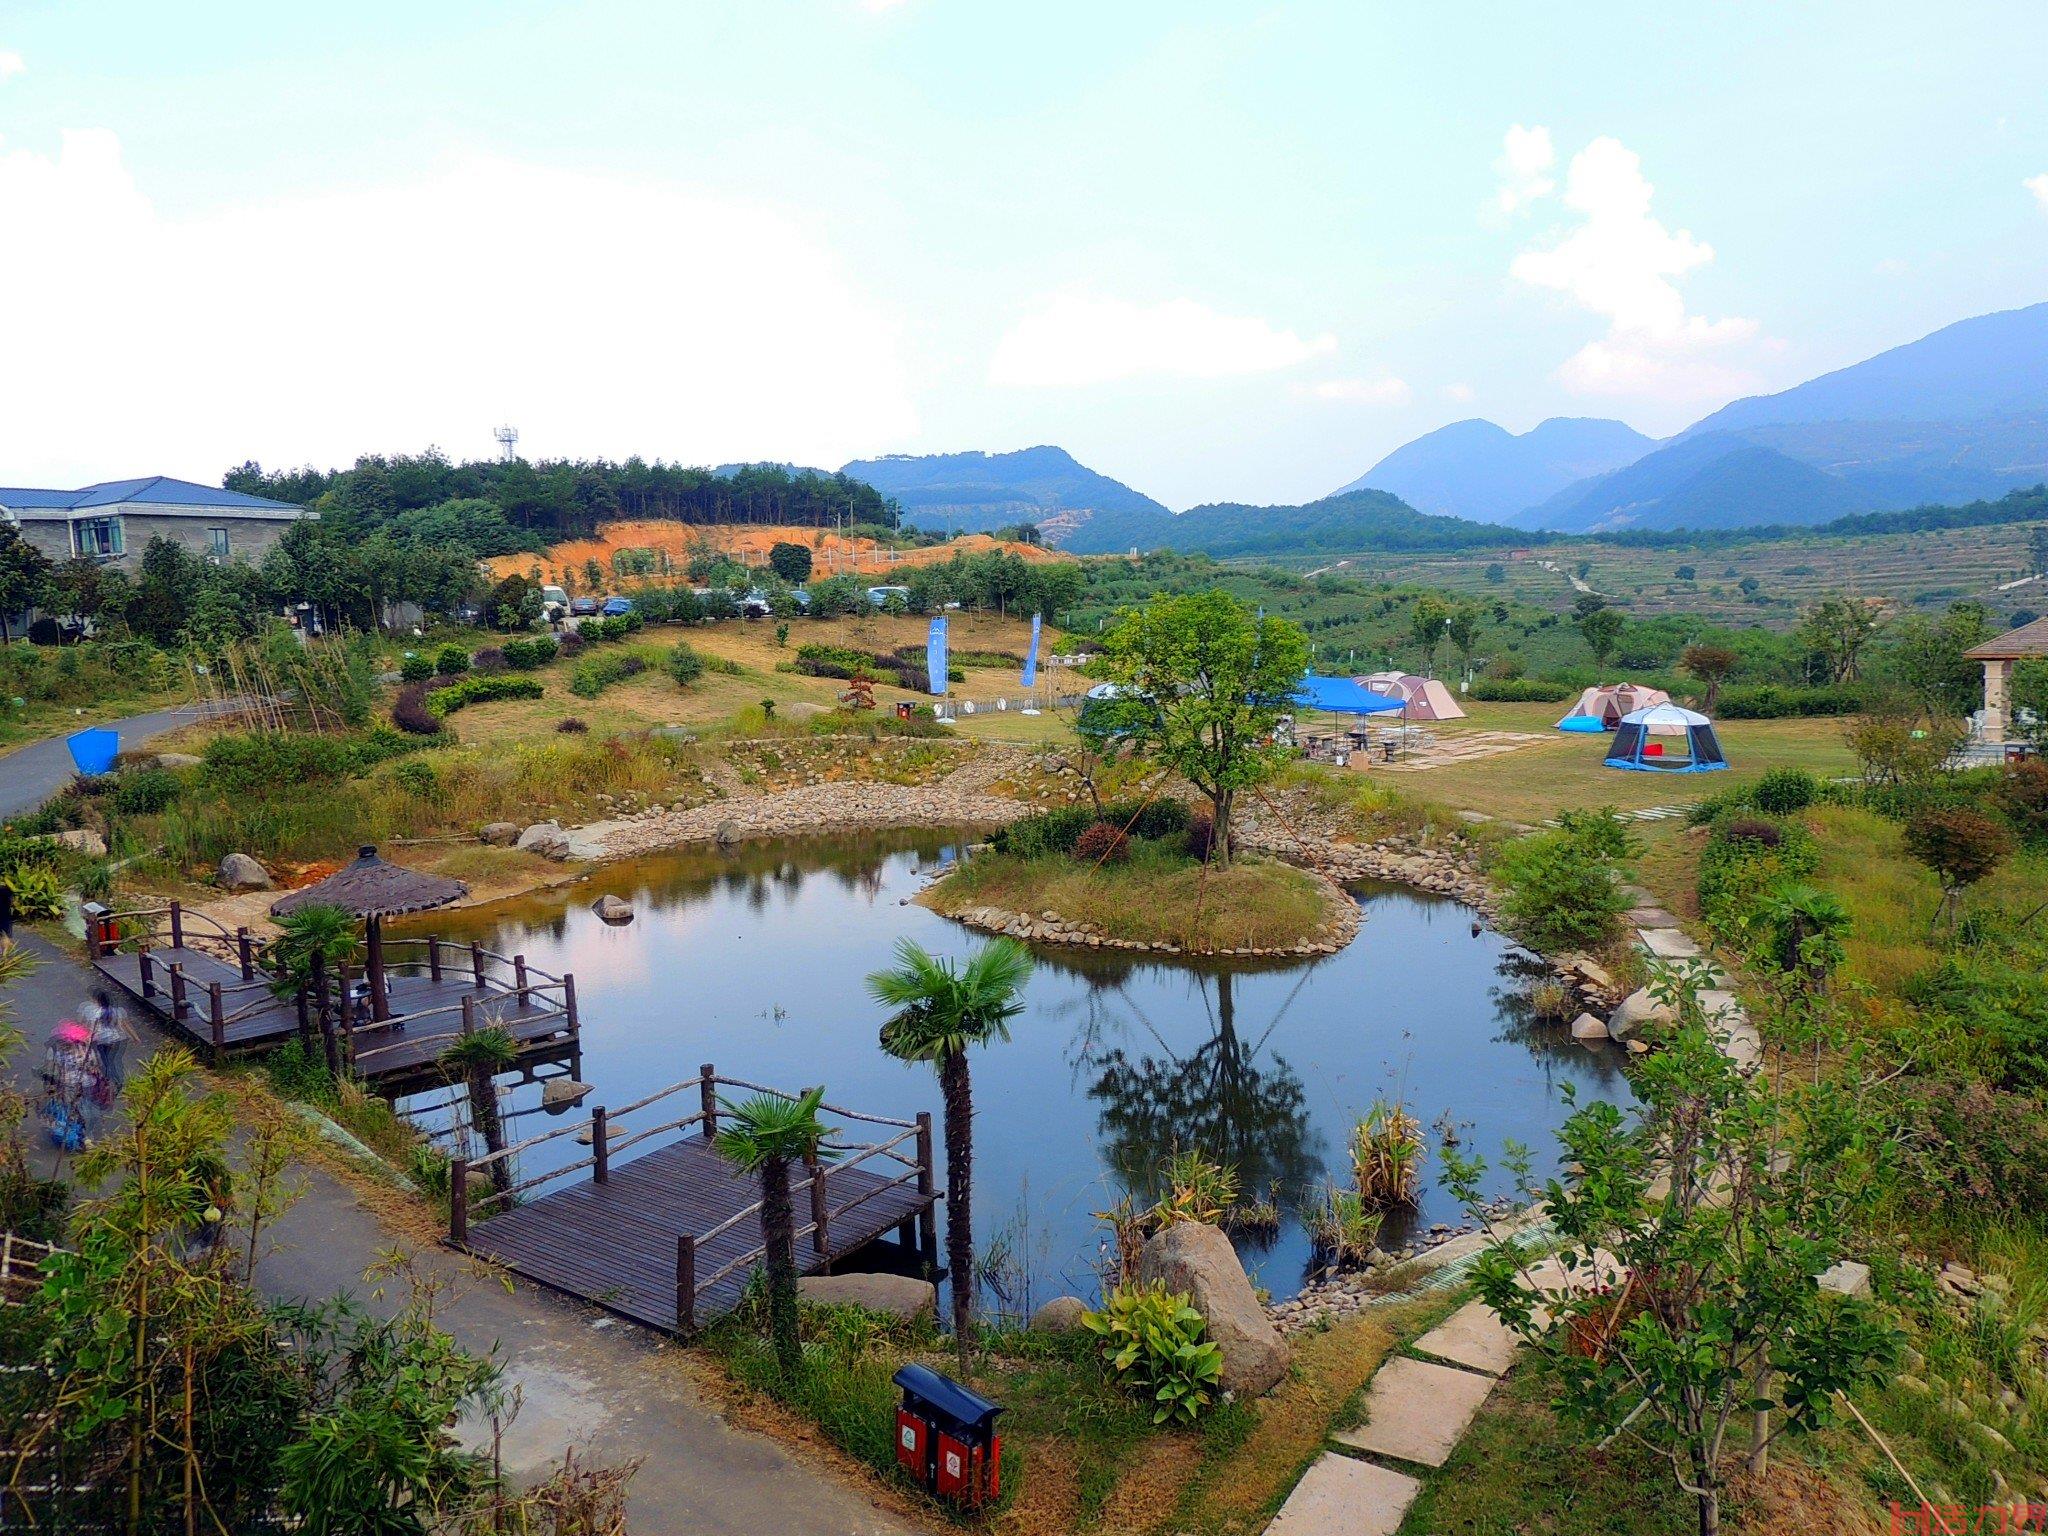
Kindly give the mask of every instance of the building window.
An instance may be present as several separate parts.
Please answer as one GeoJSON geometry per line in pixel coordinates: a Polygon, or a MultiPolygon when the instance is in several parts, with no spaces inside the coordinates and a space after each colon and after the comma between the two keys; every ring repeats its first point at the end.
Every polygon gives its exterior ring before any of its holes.
{"type": "Polygon", "coordinates": [[[223,560],[229,557],[229,533],[226,528],[215,527],[207,529],[208,539],[208,554],[212,559],[223,560]]]}
{"type": "Polygon", "coordinates": [[[75,548],[79,556],[91,558],[117,558],[125,553],[122,525],[120,517],[102,517],[82,520],[73,525],[75,548]]]}

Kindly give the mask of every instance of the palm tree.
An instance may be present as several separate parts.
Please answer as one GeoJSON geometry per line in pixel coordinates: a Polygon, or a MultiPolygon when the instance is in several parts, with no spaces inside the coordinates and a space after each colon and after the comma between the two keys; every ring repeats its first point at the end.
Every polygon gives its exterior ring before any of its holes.
{"type": "Polygon", "coordinates": [[[761,1227],[763,1236],[770,1335],[783,1381],[792,1383],[800,1365],[793,1211],[790,1188],[790,1166],[810,1158],[825,1162],[831,1154],[821,1146],[827,1129],[817,1116],[824,1089],[818,1086],[793,1099],[774,1093],[761,1093],[737,1105],[721,1102],[721,1124],[714,1143],[718,1152],[742,1172],[759,1175],[762,1184],[761,1227]]]}
{"type": "Polygon", "coordinates": [[[314,982],[316,956],[323,970],[330,973],[357,960],[360,948],[356,919],[340,906],[319,904],[304,906],[279,920],[280,935],[271,943],[266,959],[276,978],[272,989],[286,999],[314,982]]]}
{"type": "MultiPolygon", "coordinates": [[[[494,1076],[515,1066],[519,1052],[517,1043],[505,1028],[495,1025],[462,1034],[439,1055],[440,1064],[453,1076],[461,1076],[466,1082],[471,1124],[482,1139],[488,1152],[500,1152],[505,1145],[494,1076]]],[[[500,1157],[490,1164],[493,1186],[502,1193],[510,1184],[509,1160],[500,1157]]]]}
{"type": "Polygon", "coordinates": [[[969,1047],[1009,1038],[1009,1022],[1023,1010],[1019,993],[1033,966],[1028,952],[1016,941],[1001,937],[986,944],[962,967],[936,958],[910,939],[899,941],[896,968],[870,974],[866,984],[877,1002],[897,1010],[881,1029],[882,1048],[902,1060],[934,1062],[942,1091],[947,1167],[947,1238],[956,1340],[962,1377],[968,1372],[969,1325],[975,1290],[971,1211],[973,1103],[967,1053],[969,1047]]]}

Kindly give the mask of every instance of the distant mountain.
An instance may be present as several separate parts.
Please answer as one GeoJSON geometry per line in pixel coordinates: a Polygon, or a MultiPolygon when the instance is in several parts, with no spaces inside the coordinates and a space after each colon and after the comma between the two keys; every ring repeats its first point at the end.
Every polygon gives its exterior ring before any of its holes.
{"type": "Polygon", "coordinates": [[[1846,515],[1989,499],[2048,480],[2048,303],[1961,321],[1916,341],[1770,396],[1749,397],[1718,410],[1630,465],[1574,484],[1508,520],[1516,526],[1585,533],[1619,529],[1730,528],[1770,523],[1813,525],[1846,515]]]}
{"type": "Polygon", "coordinates": [[[1181,551],[1227,556],[1345,554],[1370,550],[1433,551],[1501,546],[1527,538],[1496,525],[1422,513],[1385,491],[1367,490],[1342,493],[1300,506],[1256,506],[1236,503],[1208,504],[1180,514],[1143,519],[1127,514],[1096,516],[1074,529],[1062,546],[1076,553],[1107,553],[1168,547],[1181,551]]]}
{"type": "Polygon", "coordinates": [[[1105,514],[1136,518],[1140,523],[1172,516],[1163,505],[1119,482],[1085,467],[1060,447],[1043,446],[1005,453],[970,452],[920,456],[899,455],[851,462],[840,473],[865,482],[900,504],[903,522],[926,527],[981,531],[1025,521],[1041,524],[1049,542],[1061,543],[1064,532],[1105,514]]]}
{"type": "Polygon", "coordinates": [[[1618,421],[1589,418],[1551,418],[1518,436],[1483,418],[1452,423],[1416,439],[1390,453],[1363,476],[1338,490],[1337,495],[1368,488],[1391,492],[1422,512],[1501,523],[1577,481],[1618,469],[1656,447],[1655,441],[1618,421]]]}

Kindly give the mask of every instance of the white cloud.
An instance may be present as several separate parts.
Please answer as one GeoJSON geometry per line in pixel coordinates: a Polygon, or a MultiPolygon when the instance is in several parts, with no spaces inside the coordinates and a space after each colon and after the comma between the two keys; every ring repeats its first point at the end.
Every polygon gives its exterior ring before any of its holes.
{"type": "Polygon", "coordinates": [[[1503,152],[1494,167],[1501,183],[1496,194],[1496,207],[1501,214],[1514,214],[1552,192],[1557,185],[1551,173],[1557,161],[1550,131],[1542,126],[1530,128],[1516,123],[1504,135],[1503,152]]]}
{"type": "Polygon", "coordinates": [[[989,366],[990,383],[1013,386],[1086,386],[1150,375],[1210,379],[1275,371],[1336,351],[1336,339],[1329,334],[1306,338],[1256,317],[1223,315],[1189,298],[1146,304],[1074,291],[1053,296],[1015,324],[999,341],[989,366]]]}
{"type": "Polygon", "coordinates": [[[1341,378],[1300,386],[1300,392],[1312,398],[1329,401],[1384,406],[1398,406],[1407,404],[1413,399],[1413,390],[1404,380],[1390,376],[1374,378],[1341,378]]]}
{"type": "Polygon", "coordinates": [[[1453,382],[1442,386],[1441,394],[1447,399],[1457,403],[1468,403],[1476,397],[1476,390],[1471,384],[1463,382],[1453,382]]]}
{"type": "Polygon", "coordinates": [[[0,418],[9,422],[7,478],[67,482],[157,471],[206,479],[248,456],[276,465],[348,463],[360,452],[414,450],[437,443],[456,457],[489,454],[491,426],[512,421],[532,455],[643,455],[698,463],[757,458],[832,464],[909,436],[917,424],[892,324],[849,284],[829,251],[792,220],[767,208],[686,188],[481,159],[449,164],[404,184],[313,194],[184,221],[160,216],[127,171],[112,133],[67,132],[56,155],[0,151],[0,230],[67,230],[66,239],[0,238],[0,418]],[[522,210],[517,238],[492,239],[509,209],[522,210]],[[590,230],[622,231],[622,239],[592,241],[590,230]]]}
{"type": "Polygon", "coordinates": [[[2048,211],[2048,172],[2024,179],[2023,185],[2032,195],[2043,211],[2048,211]]]}
{"type": "Polygon", "coordinates": [[[25,58],[17,51],[0,48],[0,83],[21,74],[27,69],[25,58]]]}
{"type": "Polygon", "coordinates": [[[1910,270],[1909,264],[1905,259],[1897,257],[1887,257],[1879,260],[1875,265],[1874,270],[1877,275],[1888,277],[1902,276],[1910,270]]]}
{"type": "Polygon", "coordinates": [[[1677,280],[1713,261],[1713,249],[1684,229],[1671,230],[1651,212],[1653,189],[1642,173],[1640,158],[1614,139],[1603,136],[1575,155],[1569,168],[1563,200],[1580,222],[1555,242],[1523,250],[1511,264],[1512,275],[1525,283],[1561,292],[1609,322],[1608,332],[1563,363],[1558,375],[1567,388],[1580,393],[1641,395],[1673,401],[1723,396],[1754,387],[1759,381],[1739,360],[1739,345],[1758,339],[1759,323],[1745,318],[1710,319],[1689,312],[1677,280]]]}

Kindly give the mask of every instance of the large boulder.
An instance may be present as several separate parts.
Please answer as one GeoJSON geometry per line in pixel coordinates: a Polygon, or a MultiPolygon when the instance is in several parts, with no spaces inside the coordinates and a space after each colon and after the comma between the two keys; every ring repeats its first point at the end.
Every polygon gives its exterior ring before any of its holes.
{"type": "Polygon", "coordinates": [[[1220,1386],[1239,1397],[1259,1396],[1272,1388],[1287,1373],[1288,1349],[1264,1312],[1226,1235],[1214,1225],[1179,1221],[1148,1238],[1140,1254],[1139,1277],[1143,1283],[1162,1283],[1172,1292],[1184,1294],[1206,1322],[1208,1339],[1220,1347],[1223,1363],[1220,1386]]]}
{"type": "Polygon", "coordinates": [[[170,752],[163,752],[155,755],[154,764],[157,768],[174,771],[200,767],[203,761],[200,757],[189,754],[170,752]]]}
{"type": "Polygon", "coordinates": [[[559,824],[551,820],[530,825],[519,834],[515,845],[519,850],[533,852],[547,858],[560,859],[567,855],[569,844],[567,836],[559,824]]]}
{"type": "Polygon", "coordinates": [[[1035,1333],[1066,1334],[1078,1331],[1082,1326],[1082,1319],[1088,1309],[1080,1299],[1072,1296],[1058,1296],[1044,1303],[1032,1315],[1029,1326],[1035,1333]]]}
{"type": "Polygon", "coordinates": [[[98,831],[88,828],[76,828],[53,834],[50,841],[90,858],[104,857],[108,851],[106,842],[98,831]]]}
{"type": "Polygon", "coordinates": [[[1607,1025],[1592,1013],[1581,1012],[1571,1023],[1570,1032],[1573,1039],[1581,1041],[1599,1041],[1609,1039],[1610,1035],[1607,1025]]]}
{"type": "Polygon", "coordinates": [[[865,1310],[909,1321],[936,1314],[936,1287],[932,1282],[913,1277],[886,1273],[851,1273],[838,1275],[805,1276],[798,1280],[799,1299],[813,1304],[857,1306],[865,1310]]]}
{"type": "Polygon", "coordinates": [[[480,841],[487,845],[496,846],[511,846],[517,841],[521,830],[516,823],[500,821],[484,825],[479,832],[480,841]]]}
{"type": "Polygon", "coordinates": [[[629,923],[634,919],[635,910],[629,901],[614,894],[607,894],[598,898],[592,905],[592,909],[599,918],[608,925],[621,925],[629,923]]]}
{"type": "Polygon", "coordinates": [[[222,889],[233,891],[271,889],[273,882],[263,866],[251,856],[237,851],[223,856],[216,873],[216,882],[222,889]]]}
{"type": "Polygon", "coordinates": [[[1640,988],[1624,998],[1607,1020],[1608,1035],[1617,1040],[1626,1040],[1646,1023],[1669,1024],[1676,1021],[1675,1009],[1654,997],[1647,988],[1640,988]]]}

